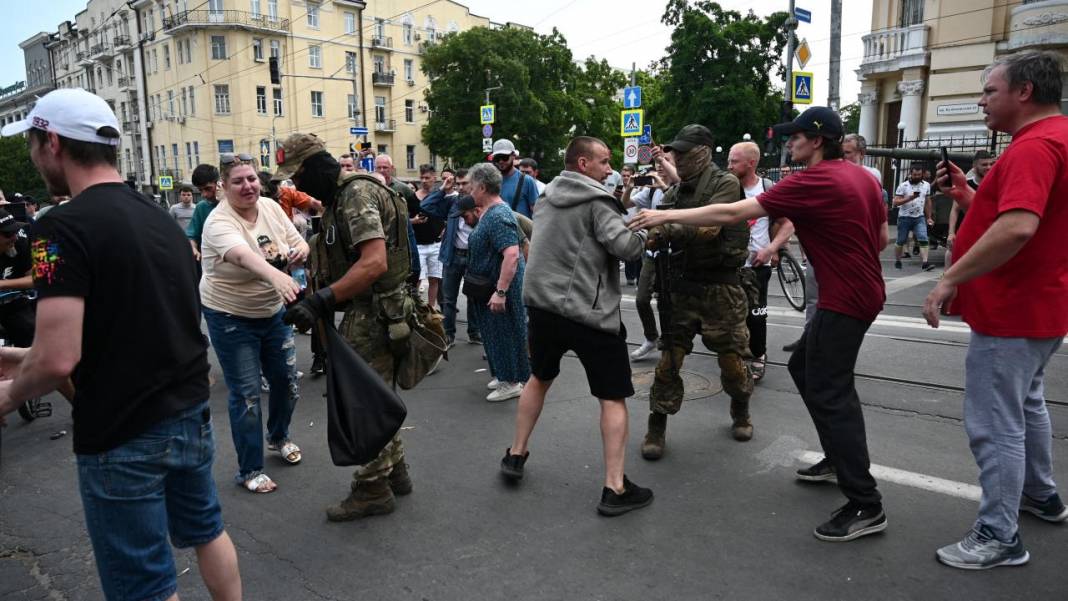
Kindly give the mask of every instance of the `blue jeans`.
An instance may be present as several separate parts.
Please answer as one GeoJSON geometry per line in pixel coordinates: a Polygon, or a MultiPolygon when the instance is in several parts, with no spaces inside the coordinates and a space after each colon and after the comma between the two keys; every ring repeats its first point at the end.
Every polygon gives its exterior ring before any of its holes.
{"type": "Polygon", "coordinates": [[[235,481],[242,483],[262,471],[264,450],[261,401],[261,371],[270,386],[267,427],[267,439],[269,443],[279,443],[288,440],[288,430],[298,397],[295,348],[292,328],[282,322],[283,310],[268,318],[245,318],[217,311],[204,306],[203,310],[213,345],[229,391],[229,412],[232,436],[238,458],[239,468],[235,481]]]}
{"type": "Polygon", "coordinates": [[[1021,492],[1041,502],[1056,492],[1052,468],[1052,430],[1044,398],[1043,380],[1045,367],[1062,342],[1061,338],[1042,339],[1010,338],[988,336],[972,331],[966,361],[966,384],[964,406],[964,420],[972,451],[980,471],[979,478],[982,492],[977,523],[988,526],[1001,541],[1010,542],[1016,533],[1021,492]]]}
{"type": "MultiPolygon", "coordinates": [[[[451,264],[443,266],[442,296],[443,294],[442,306],[444,317],[444,328],[446,335],[450,338],[455,338],[456,326],[457,300],[459,295],[462,279],[466,272],[468,259],[466,251],[454,250],[451,264]]],[[[467,306],[467,331],[469,337],[479,335],[479,331],[470,302],[467,306]]]]}
{"type": "Polygon", "coordinates": [[[916,241],[920,246],[926,246],[928,242],[927,222],[925,217],[921,215],[917,217],[905,217],[899,216],[897,223],[897,232],[896,245],[900,247],[904,246],[907,240],[908,234],[911,230],[914,233],[916,241]]]}
{"type": "Polygon", "coordinates": [[[159,422],[138,436],[105,453],[77,456],[79,486],[87,525],[104,594],[108,600],[163,600],[175,593],[177,585],[174,560],[169,540],[178,548],[201,546],[215,540],[224,530],[212,469],[214,444],[209,405],[206,401],[177,415],[159,422]]]}

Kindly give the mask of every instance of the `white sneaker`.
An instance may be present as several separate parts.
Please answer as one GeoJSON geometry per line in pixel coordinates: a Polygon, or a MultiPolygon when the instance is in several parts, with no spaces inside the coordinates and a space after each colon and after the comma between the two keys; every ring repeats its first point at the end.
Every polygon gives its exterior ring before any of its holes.
{"type": "Polygon", "coordinates": [[[499,402],[519,397],[523,388],[523,384],[518,382],[512,383],[502,382],[499,388],[487,395],[486,400],[490,402],[499,402]]]}
{"type": "Polygon", "coordinates": [[[497,378],[493,378],[487,385],[487,389],[492,390],[496,390],[500,387],[501,383],[497,378]]]}
{"type": "Polygon", "coordinates": [[[658,340],[649,341],[647,340],[637,349],[633,351],[630,355],[632,361],[639,361],[646,358],[657,349],[658,340]]]}

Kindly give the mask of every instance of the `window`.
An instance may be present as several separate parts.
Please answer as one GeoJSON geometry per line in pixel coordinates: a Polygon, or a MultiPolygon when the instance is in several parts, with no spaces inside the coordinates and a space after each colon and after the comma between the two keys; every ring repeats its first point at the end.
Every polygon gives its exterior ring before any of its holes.
{"type": "Polygon", "coordinates": [[[279,88],[275,88],[272,90],[273,106],[273,111],[274,115],[278,116],[283,114],[282,90],[279,88]]]}
{"type": "Polygon", "coordinates": [[[375,73],[385,73],[385,60],[383,56],[377,55],[373,57],[373,67],[375,73]]]}
{"type": "Polygon", "coordinates": [[[160,145],[158,149],[158,163],[160,167],[161,171],[166,169],[167,160],[166,145],[160,145]]]}
{"type": "Polygon", "coordinates": [[[179,62],[182,63],[188,64],[192,62],[191,55],[191,38],[187,38],[183,40],[179,40],[178,45],[179,62]]]}
{"type": "Polygon", "coordinates": [[[281,60],[280,47],[280,41],[276,40],[270,40],[270,56],[277,59],[281,60]]]}
{"type": "Polygon", "coordinates": [[[901,4],[901,13],[900,26],[906,27],[923,23],[924,4],[924,0],[903,0],[901,4]]]}
{"type": "Polygon", "coordinates": [[[194,168],[193,158],[192,151],[192,147],[190,142],[185,142],[185,148],[186,152],[188,169],[191,170],[194,168]]]}
{"type": "Polygon", "coordinates": [[[357,62],[357,58],[355,52],[347,51],[345,53],[345,66],[346,72],[352,74],[356,74],[357,62]]]}
{"type": "Polygon", "coordinates": [[[351,12],[344,12],[344,30],[346,34],[352,34],[356,33],[356,27],[355,14],[351,12]]]}
{"type": "Polygon", "coordinates": [[[416,147],[413,145],[406,145],[406,168],[409,170],[415,170],[416,156],[415,158],[416,151],[416,147]]]}
{"type": "Polygon", "coordinates": [[[347,94],[348,116],[349,119],[356,119],[358,113],[357,106],[357,100],[355,94],[347,94]]]}
{"type": "Polygon", "coordinates": [[[414,74],[413,61],[410,59],[404,59],[404,76],[406,81],[410,82],[414,81],[414,74]]]}
{"type": "Polygon", "coordinates": [[[385,123],[386,119],[386,98],[382,96],[375,96],[375,117],[376,123],[385,123]]]}
{"type": "Polygon", "coordinates": [[[217,142],[218,153],[234,153],[234,141],[231,139],[218,139],[217,142]]]}
{"type": "Polygon", "coordinates": [[[385,21],[380,18],[375,18],[373,26],[373,37],[381,39],[385,37],[385,21]]]}
{"type": "Polygon", "coordinates": [[[409,22],[405,22],[402,26],[403,43],[407,46],[411,46],[413,43],[413,25],[409,22]]]}
{"type": "Polygon", "coordinates": [[[268,17],[272,19],[278,19],[278,0],[267,0],[268,17]]]}
{"type": "Polygon", "coordinates": [[[309,68],[322,68],[321,53],[321,46],[317,45],[309,45],[309,68]]]}
{"type": "Polygon", "coordinates": [[[408,98],[405,102],[405,123],[414,123],[414,100],[408,98]]]}
{"type": "Polygon", "coordinates": [[[129,173],[134,170],[134,166],[132,161],[131,152],[129,148],[124,149],[124,154],[125,160],[124,162],[126,166],[126,172],[129,173]]]}
{"type": "Polygon", "coordinates": [[[377,153],[380,154],[388,154],[388,146],[385,144],[378,144],[377,147],[377,153]]]}
{"type": "Polygon", "coordinates": [[[429,163],[433,168],[437,169],[437,159],[436,155],[432,154],[431,153],[429,159],[429,163]]]}
{"type": "Polygon", "coordinates": [[[260,38],[253,38],[253,42],[252,44],[254,60],[262,62],[264,58],[263,53],[263,40],[260,38]]]}
{"type": "Polygon", "coordinates": [[[222,60],[226,59],[226,40],[225,36],[217,35],[211,35],[211,49],[212,59],[217,60],[222,60]]]}
{"type": "Polygon", "coordinates": [[[158,52],[155,48],[152,51],[152,72],[158,72],[159,70],[158,52]]]}
{"type": "Polygon", "coordinates": [[[319,29],[319,24],[320,8],[319,3],[308,0],[306,3],[307,7],[307,26],[314,29],[319,29]]]}
{"type": "Polygon", "coordinates": [[[320,91],[311,91],[311,111],[313,117],[323,117],[323,93],[320,91]]]}
{"type": "Polygon", "coordinates": [[[229,84],[223,84],[221,85],[214,85],[214,91],[215,113],[223,115],[230,113],[230,109],[229,84]]]}
{"type": "Polygon", "coordinates": [[[263,115],[267,115],[267,107],[266,86],[256,86],[256,101],[257,113],[263,115]]]}
{"type": "Polygon", "coordinates": [[[194,164],[200,164],[199,147],[199,142],[194,140],[193,145],[194,160],[193,158],[194,164]]]}
{"type": "Polygon", "coordinates": [[[172,157],[174,169],[176,172],[179,168],[179,145],[176,143],[172,143],[172,157]]]}
{"type": "Polygon", "coordinates": [[[168,106],[168,111],[169,115],[173,117],[175,114],[175,94],[173,90],[167,90],[168,106]]]}
{"type": "Polygon", "coordinates": [[[167,44],[163,44],[164,68],[166,70],[170,70],[171,66],[171,61],[170,46],[167,44]]]}
{"type": "Polygon", "coordinates": [[[188,112],[187,95],[187,88],[181,88],[180,93],[180,107],[181,115],[185,116],[188,112]]]}
{"type": "Polygon", "coordinates": [[[193,86],[189,86],[188,90],[189,102],[189,115],[196,115],[195,89],[193,86]]]}
{"type": "Polygon", "coordinates": [[[250,12],[255,16],[261,16],[261,0],[250,0],[250,12]]]}

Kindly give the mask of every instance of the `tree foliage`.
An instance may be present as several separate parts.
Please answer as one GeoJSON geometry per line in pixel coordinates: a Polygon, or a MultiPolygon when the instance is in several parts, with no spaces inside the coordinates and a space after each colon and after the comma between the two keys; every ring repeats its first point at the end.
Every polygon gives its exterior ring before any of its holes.
{"type": "Polygon", "coordinates": [[[859,133],[860,107],[859,102],[855,102],[841,107],[840,111],[840,115],[843,121],[843,125],[845,133],[859,133]]]}
{"type": "Polygon", "coordinates": [[[563,36],[555,30],[549,36],[514,28],[497,29],[475,28],[448,37],[427,49],[421,66],[433,83],[425,96],[432,115],[422,132],[423,141],[435,154],[451,158],[455,164],[465,166],[485,160],[478,109],[485,101],[485,88],[502,86],[490,92],[490,102],[496,106],[493,139],[510,138],[522,155],[535,158],[547,177],[562,169],[561,151],[573,135],[591,135],[605,140],[618,158],[623,147],[618,130],[619,104],[615,99],[626,80],[623,74],[609,66],[607,61],[590,58],[580,65],[575,62],[563,36]]]}
{"type": "Polygon", "coordinates": [[[26,195],[30,195],[39,200],[47,198],[47,194],[45,185],[37,170],[31,161],[26,139],[21,136],[0,138],[0,187],[9,201],[16,192],[26,195]]]}
{"type": "Polygon", "coordinates": [[[662,18],[664,24],[674,27],[672,41],[659,65],[660,87],[650,105],[649,115],[659,142],[667,141],[682,126],[692,123],[705,124],[724,148],[741,139],[744,133],[750,133],[756,142],[762,140],[764,128],[779,121],[782,97],[781,82],[785,71],[780,59],[786,45],[785,12],[774,13],[765,18],[724,9],[718,3],[707,0],[669,0],[662,18]]]}

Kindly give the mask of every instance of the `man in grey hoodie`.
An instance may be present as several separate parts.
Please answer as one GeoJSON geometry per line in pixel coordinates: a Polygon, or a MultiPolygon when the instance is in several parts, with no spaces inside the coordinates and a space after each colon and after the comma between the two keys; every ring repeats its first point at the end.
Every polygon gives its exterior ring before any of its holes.
{"type": "Polygon", "coordinates": [[[585,368],[591,393],[600,400],[605,463],[605,480],[598,512],[609,517],[650,505],[653,491],[633,484],[623,473],[628,426],[625,398],[634,395],[625,330],[620,315],[619,260],[636,260],[645,249],[645,232],[630,232],[623,221],[623,207],[601,184],[612,171],[608,146],[594,137],[577,137],[570,142],[565,154],[565,171],[552,181],[533,210],[537,230],[551,232],[551,236],[536,238],[531,246],[522,296],[528,311],[532,375],[523,390],[518,407],[515,437],[501,464],[502,475],[513,480],[522,479],[528,441],[542,409],[548,388],[559,373],[562,354],[574,350],[585,368]]]}

